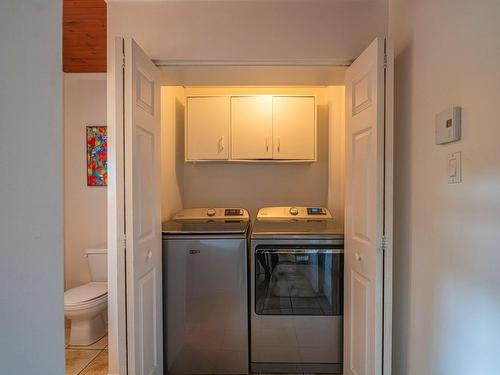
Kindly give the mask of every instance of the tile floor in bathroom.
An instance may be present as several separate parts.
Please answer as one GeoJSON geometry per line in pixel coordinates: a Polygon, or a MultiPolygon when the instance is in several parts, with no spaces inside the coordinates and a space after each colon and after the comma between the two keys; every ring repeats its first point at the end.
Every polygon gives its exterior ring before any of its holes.
{"type": "Polygon", "coordinates": [[[72,346],[68,345],[70,328],[69,322],[66,322],[65,328],[66,340],[65,356],[66,360],[66,375],[107,375],[108,363],[108,341],[107,335],[95,343],[89,346],[72,346]]]}

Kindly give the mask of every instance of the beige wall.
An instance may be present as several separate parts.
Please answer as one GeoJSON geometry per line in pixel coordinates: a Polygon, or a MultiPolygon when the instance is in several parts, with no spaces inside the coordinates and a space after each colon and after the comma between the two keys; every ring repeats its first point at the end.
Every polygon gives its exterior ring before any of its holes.
{"type": "Polygon", "coordinates": [[[390,0],[390,34],[395,40],[396,51],[395,72],[395,132],[396,139],[395,172],[394,320],[394,374],[429,375],[498,374],[500,367],[500,243],[499,239],[500,217],[500,67],[500,5],[499,1],[390,0]],[[463,132],[461,141],[443,146],[434,145],[434,117],[439,111],[456,104],[463,108],[463,132]],[[447,185],[447,154],[456,151],[463,152],[463,184],[447,185]]]}
{"type": "Polygon", "coordinates": [[[108,36],[132,36],[153,59],[209,60],[309,60],[354,59],[366,48],[375,37],[385,35],[387,30],[387,0],[357,0],[353,1],[339,0],[273,0],[259,1],[249,0],[229,1],[225,0],[205,1],[194,0],[174,1],[116,1],[108,1],[108,36]]]}
{"type": "Polygon", "coordinates": [[[87,248],[106,243],[106,216],[107,208],[106,187],[87,186],[86,177],[86,126],[93,125],[106,125],[106,74],[64,74],[64,160],[65,216],[65,288],[68,289],[90,281],[90,276],[85,252],[87,248]]]}
{"type": "Polygon", "coordinates": [[[335,126],[337,132],[344,126],[339,117],[330,125],[330,108],[336,113],[343,113],[343,87],[297,87],[293,88],[273,87],[189,87],[185,89],[178,87],[162,87],[162,192],[162,216],[165,221],[176,211],[182,207],[213,206],[242,206],[254,213],[261,207],[269,205],[314,205],[327,206],[329,199],[328,183],[330,178],[335,181],[335,188],[330,191],[330,207],[343,212],[343,192],[338,189],[343,185],[343,174],[329,175],[329,163],[339,164],[341,148],[333,147],[332,155],[336,156],[330,159],[328,151],[329,145],[330,126],[335,126]],[[184,163],[183,135],[184,119],[184,98],[189,95],[206,94],[271,94],[317,94],[318,144],[318,161],[314,163],[288,163],[284,164],[250,163],[184,163]]]}

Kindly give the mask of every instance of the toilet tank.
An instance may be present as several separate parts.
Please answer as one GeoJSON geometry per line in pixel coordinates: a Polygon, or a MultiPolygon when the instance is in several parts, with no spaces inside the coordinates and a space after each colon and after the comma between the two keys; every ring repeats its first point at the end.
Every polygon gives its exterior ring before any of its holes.
{"type": "Polygon", "coordinates": [[[91,276],[91,281],[100,282],[107,282],[107,249],[86,249],[86,255],[88,260],[89,268],[91,276]]]}

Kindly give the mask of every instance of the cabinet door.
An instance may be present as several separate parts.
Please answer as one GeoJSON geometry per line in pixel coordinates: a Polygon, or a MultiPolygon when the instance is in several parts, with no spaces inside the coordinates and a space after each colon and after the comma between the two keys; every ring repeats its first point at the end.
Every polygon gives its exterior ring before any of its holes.
{"type": "Polygon", "coordinates": [[[273,159],[279,159],[312,160],[316,160],[316,114],[315,97],[311,96],[273,96],[273,144],[274,148],[273,159]]]}
{"type": "Polygon", "coordinates": [[[229,133],[229,97],[225,96],[219,97],[187,97],[186,135],[186,160],[223,160],[228,159],[229,155],[227,144],[229,133]]]}
{"type": "Polygon", "coordinates": [[[272,149],[272,96],[246,96],[242,97],[231,97],[231,155],[232,159],[271,159],[273,154],[272,149]]]}

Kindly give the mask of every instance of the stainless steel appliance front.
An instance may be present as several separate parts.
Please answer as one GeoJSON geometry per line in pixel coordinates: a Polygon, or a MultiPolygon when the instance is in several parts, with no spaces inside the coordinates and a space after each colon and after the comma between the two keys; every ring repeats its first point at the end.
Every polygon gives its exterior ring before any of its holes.
{"type": "Polygon", "coordinates": [[[171,374],[247,374],[249,367],[248,344],[247,253],[247,227],[244,223],[230,222],[192,221],[187,223],[171,222],[164,225],[163,247],[164,297],[164,319],[166,352],[164,358],[166,373],[171,374]]]}
{"type": "Polygon", "coordinates": [[[343,236],[339,228],[328,228],[328,231],[339,231],[339,235],[306,233],[310,230],[323,230],[324,223],[293,223],[287,226],[285,222],[265,223],[257,221],[254,226],[255,231],[252,235],[250,253],[251,295],[250,299],[251,333],[251,364],[250,368],[252,372],[315,372],[342,373],[343,349],[343,236]],[[285,228],[298,230],[294,235],[285,228]]]}

